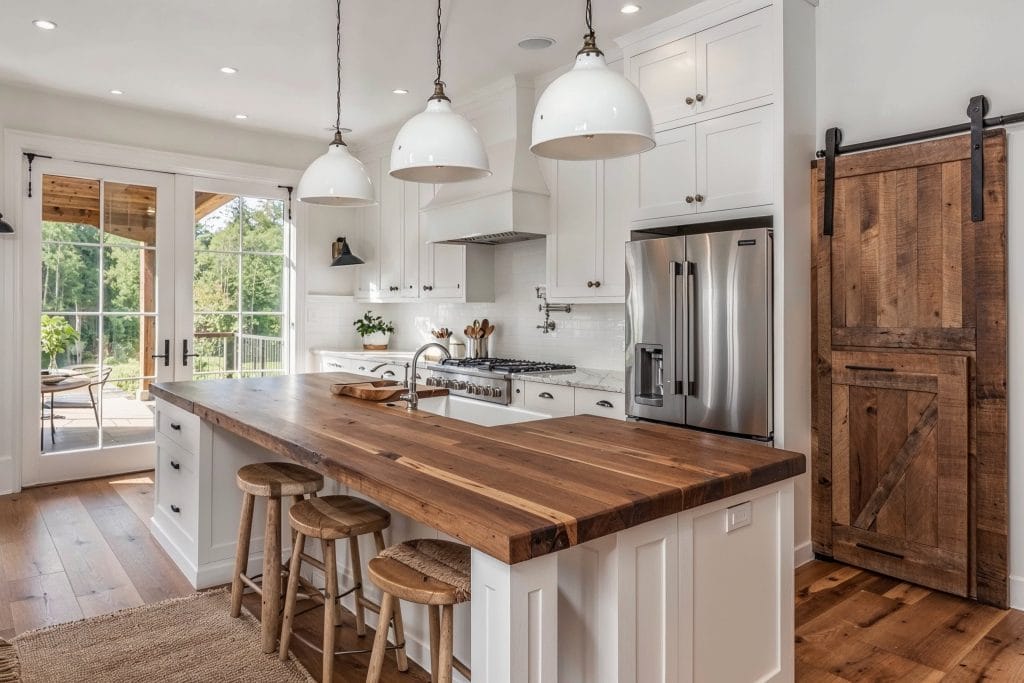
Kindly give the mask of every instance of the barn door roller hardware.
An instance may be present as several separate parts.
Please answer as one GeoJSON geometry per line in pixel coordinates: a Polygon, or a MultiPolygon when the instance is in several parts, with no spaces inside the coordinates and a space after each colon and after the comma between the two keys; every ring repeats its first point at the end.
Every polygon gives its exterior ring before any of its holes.
{"type": "Polygon", "coordinates": [[[973,222],[984,221],[984,190],[983,139],[984,129],[1024,122],[1024,112],[987,118],[988,100],[983,94],[971,98],[966,112],[970,122],[849,145],[841,145],[842,131],[836,127],[826,129],[825,138],[826,147],[815,154],[825,162],[824,214],[823,235],[833,235],[835,184],[835,158],[841,154],[847,154],[921,141],[960,133],[969,132],[971,137],[971,214],[973,222]]]}

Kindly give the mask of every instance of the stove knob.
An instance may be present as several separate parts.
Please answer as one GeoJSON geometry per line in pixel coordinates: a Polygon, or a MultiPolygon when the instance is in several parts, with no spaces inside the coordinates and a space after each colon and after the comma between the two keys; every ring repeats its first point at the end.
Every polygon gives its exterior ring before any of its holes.
{"type": "Polygon", "coordinates": [[[484,390],[484,387],[478,385],[474,385],[473,389],[473,393],[476,395],[482,395],[484,390]]]}
{"type": "Polygon", "coordinates": [[[453,388],[454,384],[453,380],[449,379],[444,379],[442,385],[444,388],[448,389],[453,388]]]}
{"type": "Polygon", "coordinates": [[[483,395],[487,397],[491,397],[493,394],[493,388],[488,386],[483,388],[483,395]]]}
{"type": "Polygon", "coordinates": [[[493,397],[498,398],[502,397],[502,392],[501,388],[495,387],[492,393],[493,397]]]}
{"type": "Polygon", "coordinates": [[[464,391],[468,389],[468,384],[463,381],[457,381],[453,383],[456,390],[460,390],[464,391]]]}

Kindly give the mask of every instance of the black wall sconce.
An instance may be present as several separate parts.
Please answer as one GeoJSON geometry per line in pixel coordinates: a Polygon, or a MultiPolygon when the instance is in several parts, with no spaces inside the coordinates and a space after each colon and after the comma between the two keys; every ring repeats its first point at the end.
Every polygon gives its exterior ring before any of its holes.
{"type": "Polygon", "coordinates": [[[331,267],[363,264],[364,261],[353,254],[345,237],[338,237],[332,244],[332,258],[331,267]]]}
{"type": "Polygon", "coordinates": [[[3,215],[4,214],[0,213],[0,234],[13,234],[14,230],[13,226],[7,222],[3,220],[3,215]]]}

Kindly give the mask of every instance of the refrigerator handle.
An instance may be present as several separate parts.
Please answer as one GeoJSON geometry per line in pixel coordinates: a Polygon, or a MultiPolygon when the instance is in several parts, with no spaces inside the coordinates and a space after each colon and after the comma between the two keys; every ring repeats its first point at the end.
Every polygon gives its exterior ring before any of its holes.
{"type": "Polygon", "coordinates": [[[687,366],[685,376],[689,377],[689,364],[688,351],[684,355],[682,345],[682,339],[689,336],[689,312],[686,316],[681,315],[680,278],[684,278],[684,290],[683,295],[688,302],[690,298],[689,276],[692,271],[692,264],[687,261],[670,261],[671,294],[670,315],[670,334],[669,345],[672,361],[672,375],[669,381],[669,394],[688,396],[690,383],[680,379],[681,374],[680,370],[683,365],[687,366]]]}
{"type": "Polygon", "coordinates": [[[697,361],[696,338],[696,282],[695,263],[685,261],[687,310],[686,315],[687,345],[686,358],[687,356],[686,371],[685,396],[696,396],[696,381],[695,372],[697,361]]]}

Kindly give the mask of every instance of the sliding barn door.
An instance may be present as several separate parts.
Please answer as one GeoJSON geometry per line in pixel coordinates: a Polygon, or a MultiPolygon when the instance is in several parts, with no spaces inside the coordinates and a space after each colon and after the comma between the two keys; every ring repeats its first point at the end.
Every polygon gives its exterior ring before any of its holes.
{"type": "Polygon", "coordinates": [[[836,158],[833,235],[823,235],[824,164],[817,164],[812,176],[815,201],[813,300],[815,375],[813,383],[813,543],[817,553],[917,583],[1004,606],[1007,599],[1006,291],[1006,147],[1004,131],[988,131],[984,141],[984,221],[971,221],[971,169],[969,136],[959,136],[836,158]]]}

